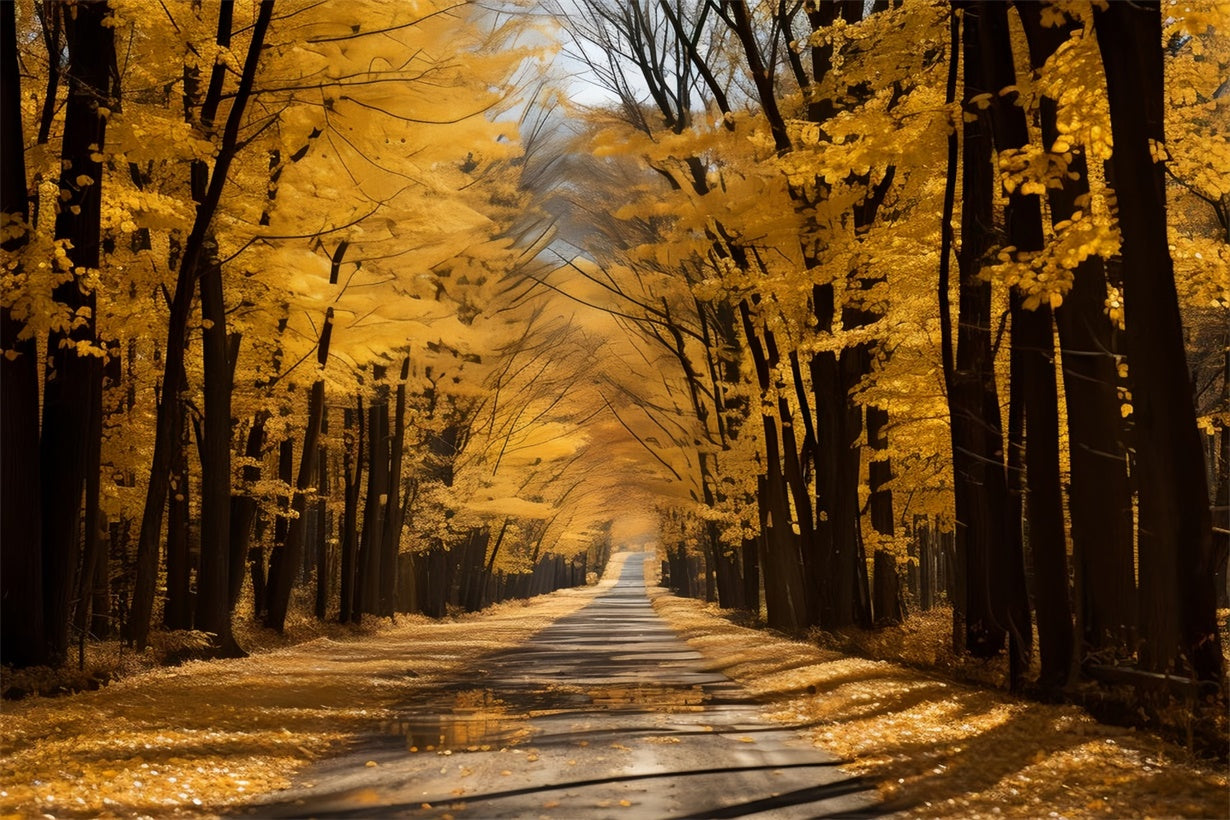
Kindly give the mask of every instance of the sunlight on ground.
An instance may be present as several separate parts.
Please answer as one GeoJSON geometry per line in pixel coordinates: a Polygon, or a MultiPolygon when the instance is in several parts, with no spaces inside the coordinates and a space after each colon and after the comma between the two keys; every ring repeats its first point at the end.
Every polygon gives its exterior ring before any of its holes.
{"type": "MultiPolygon", "coordinates": [[[[527,602],[506,602],[479,613],[441,622],[408,616],[375,636],[349,641],[322,638],[238,660],[200,661],[132,676],[96,692],[4,704],[0,730],[0,816],[116,816],[217,811],[258,793],[287,787],[293,774],[311,761],[339,751],[355,733],[377,731],[393,714],[392,707],[429,688],[437,677],[474,664],[480,656],[515,646],[551,621],[575,611],[591,599],[597,588],[562,591],[527,602]]],[[[610,583],[622,561],[614,559],[602,587],[610,583]]]]}
{"type": "Polygon", "coordinates": [[[1230,817],[1230,791],[1224,766],[1191,760],[1184,750],[1146,733],[1099,724],[1076,707],[1023,702],[1001,693],[932,679],[895,664],[850,657],[733,624],[702,603],[659,594],[654,607],[721,671],[772,703],[772,718],[805,726],[817,744],[850,761],[848,768],[875,781],[883,799],[913,817],[1230,817]]]}

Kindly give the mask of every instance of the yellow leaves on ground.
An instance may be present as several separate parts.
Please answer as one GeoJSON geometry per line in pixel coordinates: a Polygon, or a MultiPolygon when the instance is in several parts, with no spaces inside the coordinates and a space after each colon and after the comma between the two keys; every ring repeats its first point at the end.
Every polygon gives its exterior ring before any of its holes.
{"type": "Polygon", "coordinates": [[[179,812],[219,811],[260,793],[287,787],[295,771],[339,748],[353,733],[371,730],[414,690],[430,686],[434,676],[474,664],[482,655],[517,645],[545,623],[580,608],[593,594],[594,587],[561,592],[535,601],[530,619],[524,602],[512,602],[443,623],[414,617],[360,641],[317,639],[298,646],[261,652],[248,659],[196,662],[137,675],[100,690],[50,700],[36,699],[5,705],[0,728],[0,817],[71,814],[96,816],[163,815],[179,812]]]}
{"type": "Polygon", "coordinates": [[[700,602],[660,596],[654,605],[712,664],[771,704],[772,718],[809,727],[815,743],[848,760],[847,768],[874,780],[887,804],[917,817],[1158,817],[1223,817],[1230,802],[1230,783],[1224,768],[1190,759],[1183,750],[1150,734],[1099,724],[1078,708],[1020,701],[1004,693],[945,682],[896,664],[851,657],[731,624],[700,602]]]}

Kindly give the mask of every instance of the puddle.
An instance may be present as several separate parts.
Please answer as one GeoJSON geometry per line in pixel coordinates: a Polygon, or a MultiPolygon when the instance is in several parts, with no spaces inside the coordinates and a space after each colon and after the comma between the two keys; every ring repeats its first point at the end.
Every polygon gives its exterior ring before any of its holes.
{"type": "Polygon", "coordinates": [[[398,718],[385,721],[381,728],[386,735],[401,738],[407,752],[445,754],[492,751],[524,744],[536,733],[530,722],[531,718],[562,714],[598,714],[604,712],[635,712],[658,714],[703,712],[711,700],[700,685],[674,686],[638,682],[633,684],[607,684],[584,686],[555,684],[518,691],[497,692],[490,689],[463,689],[441,694],[440,699],[418,705],[398,718]]]}
{"type": "Polygon", "coordinates": [[[708,697],[700,686],[680,687],[663,686],[651,684],[638,684],[630,686],[604,686],[587,691],[594,705],[598,709],[614,710],[637,709],[647,711],[667,713],[699,712],[704,710],[708,697]]]}
{"type": "Polygon", "coordinates": [[[404,737],[407,751],[414,753],[425,752],[443,753],[489,751],[519,744],[529,738],[532,733],[525,714],[511,710],[507,704],[487,690],[464,690],[454,694],[450,703],[442,704],[438,711],[410,716],[384,722],[385,734],[404,737]]]}

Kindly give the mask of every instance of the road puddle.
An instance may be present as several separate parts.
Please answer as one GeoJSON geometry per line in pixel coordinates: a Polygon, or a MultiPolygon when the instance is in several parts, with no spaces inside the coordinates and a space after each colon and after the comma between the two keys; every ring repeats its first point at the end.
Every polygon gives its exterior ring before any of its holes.
{"type": "Polygon", "coordinates": [[[404,739],[405,749],[412,753],[447,754],[498,750],[523,744],[535,734],[530,719],[555,715],[590,714],[605,712],[636,712],[648,714],[690,713],[703,712],[710,699],[701,686],[667,686],[646,682],[631,684],[610,684],[583,686],[553,684],[521,690],[462,689],[444,693],[383,724],[384,734],[404,739]]]}
{"type": "Polygon", "coordinates": [[[387,734],[404,737],[407,750],[413,753],[426,752],[443,753],[489,751],[516,745],[527,739],[531,734],[526,715],[515,711],[488,690],[477,689],[455,692],[450,702],[433,712],[413,715],[385,722],[384,729],[387,734]]]}
{"type": "Polygon", "coordinates": [[[702,688],[698,685],[687,687],[655,685],[651,683],[639,683],[631,686],[604,686],[590,690],[588,693],[595,707],[613,711],[633,709],[658,713],[702,712],[708,699],[702,688]]]}

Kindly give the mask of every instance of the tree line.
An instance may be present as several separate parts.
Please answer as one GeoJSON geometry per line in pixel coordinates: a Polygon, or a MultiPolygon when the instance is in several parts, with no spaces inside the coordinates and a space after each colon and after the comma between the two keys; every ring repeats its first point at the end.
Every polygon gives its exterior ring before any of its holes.
{"type": "Polygon", "coordinates": [[[6,2],[2,11],[3,158],[2,450],[2,652],[5,665],[64,664],[76,642],[117,638],[143,650],[156,629],[206,632],[211,654],[241,655],[231,624],[241,612],[281,632],[292,609],[345,622],[409,611],[435,616],[592,581],[610,550],[611,520],[582,479],[609,490],[616,468],[591,466],[572,422],[585,406],[559,397],[586,372],[585,340],[523,286],[543,240],[522,181],[536,166],[526,150],[543,115],[523,100],[535,94],[530,66],[542,48],[524,41],[527,21],[487,6],[441,3],[392,8],[379,3],[338,6],[265,0],[257,4],[6,2]]]}
{"type": "Polygon", "coordinates": [[[1227,522],[1227,176],[1197,145],[1209,145],[1226,104],[1224,34],[1206,12],[1157,3],[1051,4],[1036,2],[606,2],[584,0],[581,15],[561,13],[575,59],[587,64],[613,100],[585,137],[591,185],[629,198],[619,210],[593,208],[587,190],[562,194],[575,211],[564,233],[578,250],[572,271],[606,288],[629,328],[679,380],[644,391],[640,441],[664,460],[689,501],[665,505],[661,525],[669,578],[678,590],[765,615],[769,626],[792,633],[899,622],[908,601],[951,604],[954,648],[980,658],[1007,657],[1011,686],[1056,693],[1093,679],[1159,688],[1222,684],[1224,673],[1216,610],[1226,602],[1227,522]]]}

